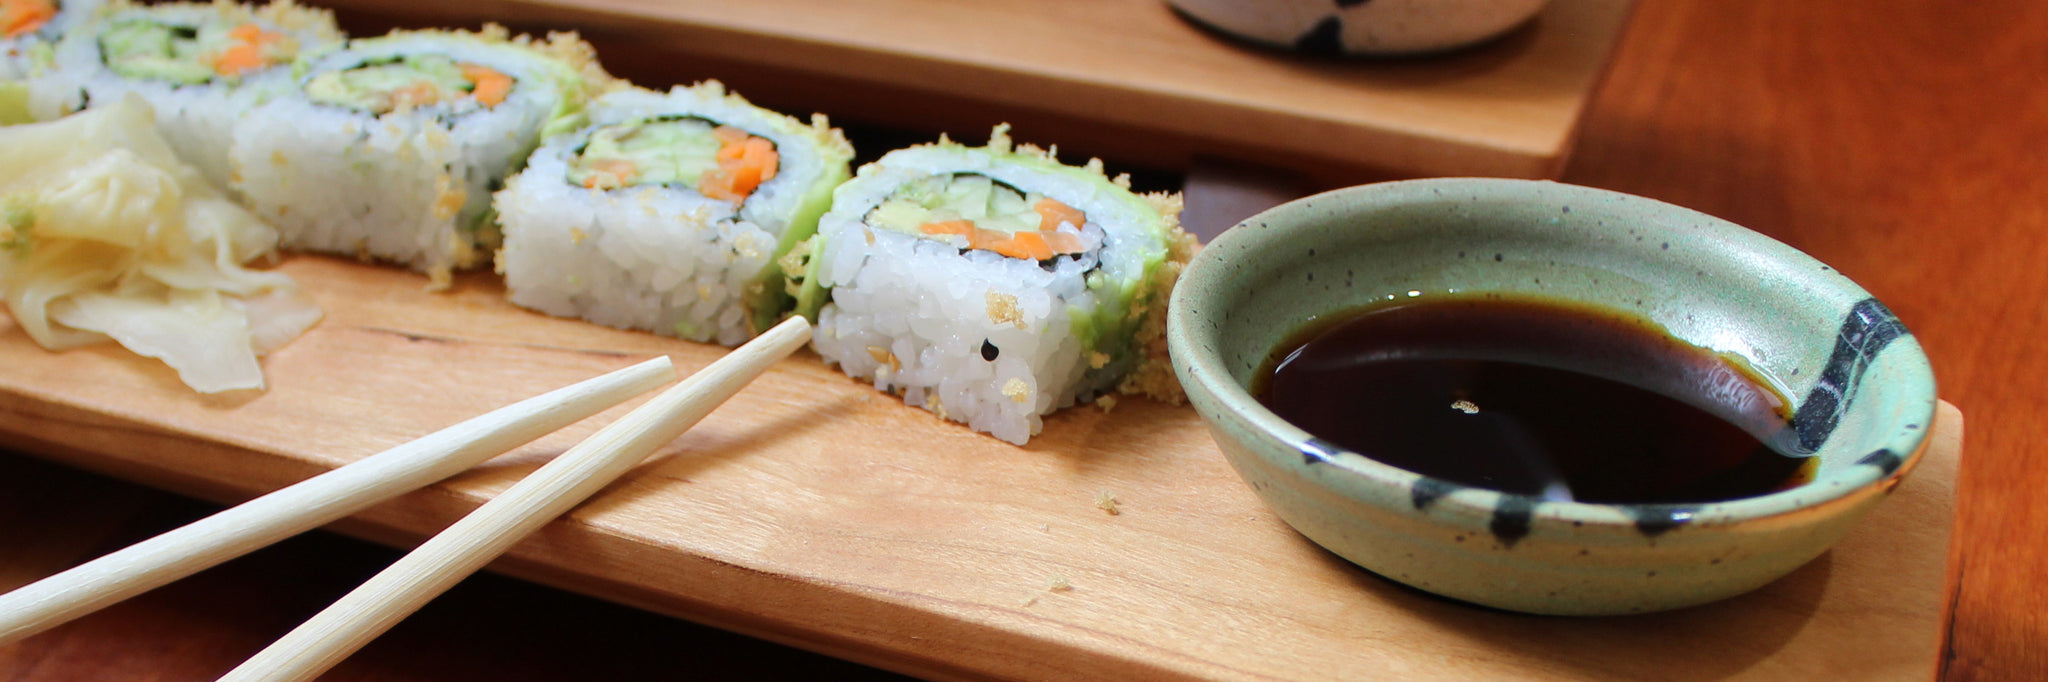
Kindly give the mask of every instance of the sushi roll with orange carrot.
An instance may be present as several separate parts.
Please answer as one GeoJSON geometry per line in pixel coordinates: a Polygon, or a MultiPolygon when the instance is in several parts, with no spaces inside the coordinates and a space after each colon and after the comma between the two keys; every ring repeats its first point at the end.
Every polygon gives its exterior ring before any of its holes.
{"type": "Polygon", "coordinates": [[[253,210],[279,228],[284,248],[342,254],[406,265],[431,277],[431,288],[446,287],[454,270],[484,264],[501,242],[490,197],[548,134],[579,128],[589,99],[622,85],[601,70],[590,47],[572,34],[554,34],[545,40],[510,36],[502,27],[488,26],[482,32],[400,31],[383,37],[351,40],[342,47],[301,61],[291,92],[255,108],[237,127],[231,154],[235,186],[253,210]]]}
{"type": "Polygon", "coordinates": [[[95,15],[101,4],[100,0],[0,0],[0,125],[29,122],[36,119],[31,112],[29,84],[37,77],[49,71],[54,61],[54,46],[73,28],[95,15]]]}
{"type": "Polygon", "coordinates": [[[92,17],[101,5],[100,0],[0,0],[0,82],[19,81],[49,67],[54,45],[75,26],[92,17]]]}
{"type": "Polygon", "coordinates": [[[286,0],[258,8],[226,2],[141,5],[119,0],[105,6],[97,16],[72,30],[54,47],[54,69],[33,85],[31,107],[39,119],[51,119],[87,105],[113,103],[132,92],[154,108],[159,130],[181,158],[199,168],[215,186],[226,188],[232,181],[228,154],[236,124],[252,107],[290,87],[292,64],[303,54],[333,48],[345,39],[328,11],[300,7],[286,0]]]}
{"type": "Polygon", "coordinates": [[[714,80],[664,93],[633,89],[608,93],[591,105],[588,126],[550,139],[494,199],[505,237],[498,263],[513,303],[555,315],[733,346],[772,326],[792,305],[778,261],[796,243],[810,237],[836,186],[848,178],[853,149],[821,114],[808,122],[755,107],[714,80]]]}
{"type": "Polygon", "coordinates": [[[800,286],[800,312],[816,311],[814,346],[822,357],[851,375],[938,415],[1019,445],[1041,431],[1043,414],[1117,390],[1178,398],[1163,346],[1164,309],[1173,283],[1196,244],[1178,225],[1178,195],[1133,193],[1126,178],[1107,178],[1098,160],[1081,167],[1062,165],[1050,151],[1012,143],[999,126],[986,147],[973,148],[947,141],[890,152],[840,187],[809,248],[800,286]]]}

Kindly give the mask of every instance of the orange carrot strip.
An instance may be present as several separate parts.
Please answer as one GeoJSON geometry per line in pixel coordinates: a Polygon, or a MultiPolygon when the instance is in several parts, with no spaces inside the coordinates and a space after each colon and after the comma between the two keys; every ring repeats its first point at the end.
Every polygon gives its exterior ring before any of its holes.
{"type": "Polygon", "coordinates": [[[970,248],[985,250],[994,250],[997,245],[1007,242],[1010,238],[1010,234],[1004,232],[984,229],[977,226],[969,236],[970,248]]]}
{"type": "Polygon", "coordinates": [[[265,31],[258,25],[254,23],[244,23],[231,30],[228,36],[240,42],[259,46],[265,44],[279,41],[284,37],[278,33],[265,31]]]}
{"type": "Polygon", "coordinates": [[[1022,255],[1003,254],[1037,261],[1049,260],[1056,254],[1048,244],[1042,232],[1016,232],[1012,237],[1011,242],[1022,255]]]}
{"type": "Polygon", "coordinates": [[[929,235],[957,235],[971,238],[976,228],[971,221],[964,220],[952,220],[946,221],[927,223],[920,226],[920,231],[929,235]]]}
{"type": "Polygon", "coordinates": [[[1019,252],[1016,243],[1006,240],[975,248],[981,250],[990,251],[1011,258],[1024,258],[1023,254],[1019,252]]]}
{"type": "Polygon", "coordinates": [[[743,197],[750,195],[753,190],[757,188],[762,181],[761,168],[757,166],[741,164],[736,164],[727,171],[733,191],[743,197]]]}
{"type": "Polygon", "coordinates": [[[918,230],[927,235],[959,235],[967,237],[969,248],[994,252],[1007,257],[1039,261],[1048,260],[1061,253],[1080,252],[1080,240],[1073,235],[1056,233],[1052,234],[1030,231],[1011,234],[980,228],[970,221],[964,219],[925,223],[918,230]],[[1054,246],[1055,242],[1060,244],[1065,248],[1054,246]]]}
{"type": "Polygon", "coordinates": [[[776,151],[774,144],[765,138],[751,137],[746,141],[742,159],[748,164],[760,168],[761,181],[766,181],[773,178],[779,169],[779,155],[776,151]]]}
{"type": "Polygon", "coordinates": [[[493,107],[503,102],[509,94],[514,80],[508,75],[485,66],[463,63],[460,67],[464,78],[473,83],[471,95],[480,103],[488,107],[493,107]]]}
{"type": "Polygon", "coordinates": [[[1050,198],[1043,198],[1032,207],[1041,217],[1040,232],[1055,232],[1061,223],[1071,223],[1074,227],[1079,228],[1086,223],[1085,213],[1060,201],[1050,198]]]}
{"type": "Polygon", "coordinates": [[[744,145],[738,144],[724,144],[718,151],[715,156],[716,161],[723,167],[729,167],[737,164],[742,161],[744,153],[744,145]]]}
{"type": "Polygon", "coordinates": [[[762,168],[762,178],[764,182],[775,178],[779,171],[779,155],[770,144],[761,160],[760,164],[762,168]]]}
{"type": "Polygon", "coordinates": [[[1029,254],[1025,247],[1012,240],[1002,240],[984,246],[982,250],[993,252],[1009,258],[1026,259],[1029,254]]]}
{"type": "Polygon", "coordinates": [[[263,31],[256,23],[244,23],[229,31],[229,37],[236,42],[211,59],[211,65],[217,73],[230,76],[236,76],[271,65],[272,61],[264,56],[262,46],[283,40],[282,34],[263,31]]]}
{"type": "Polygon", "coordinates": [[[719,125],[713,131],[714,136],[721,144],[721,151],[727,146],[743,144],[750,136],[745,130],[734,126],[726,125],[719,125]]]}
{"type": "Polygon", "coordinates": [[[610,188],[624,186],[638,170],[636,165],[630,161],[618,159],[605,159],[591,163],[592,174],[586,177],[583,185],[587,188],[610,188]]]}
{"type": "Polygon", "coordinates": [[[735,189],[744,194],[751,194],[761,183],[773,178],[778,170],[779,158],[772,143],[763,138],[751,137],[742,145],[742,153],[735,171],[735,189]]]}
{"type": "Polygon", "coordinates": [[[439,88],[430,82],[425,80],[391,91],[394,106],[412,105],[416,107],[432,105],[440,100],[441,94],[439,88]]]}
{"type": "Polygon", "coordinates": [[[235,76],[267,66],[260,49],[254,45],[246,43],[237,43],[226,49],[215,57],[212,64],[214,70],[222,75],[235,76]]]}
{"type": "Polygon", "coordinates": [[[0,0],[0,36],[11,38],[35,32],[55,16],[56,10],[54,3],[49,0],[0,0]]]}
{"type": "Polygon", "coordinates": [[[732,174],[724,169],[713,169],[705,172],[699,182],[699,193],[706,197],[733,202],[742,201],[745,197],[734,191],[732,174]]]}
{"type": "Polygon", "coordinates": [[[779,169],[779,157],[772,142],[749,134],[737,127],[722,125],[714,129],[714,136],[721,144],[715,156],[719,168],[707,172],[700,181],[699,194],[729,201],[742,201],[754,191],[761,183],[773,178],[779,169]]]}
{"type": "Polygon", "coordinates": [[[1084,251],[1083,242],[1079,236],[1071,233],[1063,232],[1040,232],[1050,249],[1057,254],[1075,254],[1084,251]]]}

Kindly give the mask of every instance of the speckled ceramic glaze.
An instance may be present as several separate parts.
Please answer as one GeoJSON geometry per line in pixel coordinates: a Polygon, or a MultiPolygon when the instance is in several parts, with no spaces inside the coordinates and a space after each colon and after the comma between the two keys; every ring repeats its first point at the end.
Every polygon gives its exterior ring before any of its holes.
{"type": "Polygon", "coordinates": [[[1386,56],[1420,54],[1459,48],[1495,38],[1530,20],[1547,2],[1541,0],[1168,0],[1183,16],[1219,32],[1266,45],[1315,54],[1386,56]]]}
{"type": "Polygon", "coordinates": [[[1544,614],[1621,614],[1677,608],[1733,596],[1762,586],[1819,556],[1917,463],[1937,401],[1931,369],[1918,343],[1890,312],[1847,278],[1788,246],[1711,216],[1649,199],[1557,183],[1490,179],[1434,179],[1352,187],[1298,200],[1253,217],[1214,240],[1189,266],[1173,296],[1168,339],[1179,378],[1231,464],[1278,515],[1310,539],[1377,574],[1441,595],[1505,609],[1544,614]],[[1683,505],[1609,505],[1539,500],[1426,478],[1344,451],[1290,425],[1261,406],[1245,389],[1258,367],[1290,334],[1321,316],[1391,299],[1453,292],[1514,292],[1562,298],[1638,312],[1695,345],[1739,356],[1796,403],[1792,428],[1821,461],[1814,481],[1789,490],[1727,502],[1683,505]]]}

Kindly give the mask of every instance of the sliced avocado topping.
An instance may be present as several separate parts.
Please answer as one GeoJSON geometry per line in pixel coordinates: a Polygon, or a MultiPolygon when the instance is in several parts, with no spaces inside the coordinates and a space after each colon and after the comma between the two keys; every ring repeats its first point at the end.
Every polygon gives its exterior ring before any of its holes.
{"type": "Polygon", "coordinates": [[[947,244],[956,248],[991,252],[1005,257],[1037,261],[1044,267],[1059,257],[1086,253],[1100,245],[1099,228],[1087,228],[1086,214],[1062,202],[1023,191],[973,172],[923,177],[904,184],[864,217],[868,225],[947,244]],[[1084,229],[1096,230],[1092,237],[1084,229]]]}
{"type": "Polygon", "coordinates": [[[181,84],[197,84],[209,82],[218,75],[203,59],[227,39],[224,31],[206,33],[195,27],[171,25],[148,19],[130,19],[118,22],[100,34],[99,43],[103,59],[109,69],[126,78],[158,80],[181,84]]]}
{"type": "Polygon", "coordinates": [[[231,25],[224,22],[205,23],[195,26],[166,23],[155,18],[144,17],[115,21],[97,36],[103,62],[117,74],[130,79],[165,81],[183,86],[215,82],[237,83],[244,75],[290,61],[297,53],[297,42],[285,33],[268,31],[252,21],[231,25]]]}
{"type": "Polygon", "coordinates": [[[315,102],[381,115],[404,105],[425,106],[454,99],[469,93],[476,87],[465,75],[460,65],[446,56],[429,54],[406,56],[363,64],[351,69],[322,73],[312,79],[306,86],[306,95],[315,102]]]}
{"type": "Polygon", "coordinates": [[[721,143],[714,134],[715,125],[700,118],[661,117],[636,119],[597,128],[570,164],[566,178],[569,183],[584,187],[606,189],[647,185],[681,186],[695,190],[706,173],[718,168],[717,156],[721,143]]]}
{"type": "Polygon", "coordinates": [[[945,241],[948,235],[933,235],[924,229],[926,225],[961,220],[972,222],[976,228],[1010,234],[1039,229],[1041,217],[1032,206],[1043,197],[1034,193],[1028,194],[983,175],[961,173],[930,176],[904,184],[867,215],[865,222],[871,226],[917,236],[945,241]]]}

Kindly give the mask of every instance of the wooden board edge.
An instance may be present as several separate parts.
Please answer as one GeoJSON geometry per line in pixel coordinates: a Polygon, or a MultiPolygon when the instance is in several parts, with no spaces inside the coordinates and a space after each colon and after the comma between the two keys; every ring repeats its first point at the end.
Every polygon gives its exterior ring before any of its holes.
{"type": "Polygon", "coordinates": [[[1951,481],[1946,502],[1950,511],[1947,533],[1946,569],[1944,574],[1942,606],[1939,621],[1940,626],[1934,660],[1926,679],[1939,680],[1949,679],[1949,665],[1954,657],[1954,633],[1958,598],[1961,587],[1965,548],[1957,540],[1960,515],[1956,513],[1956,495],[1966,447],[1966,419],[1959,407],[1945,400],[1939,400],[1929,446],[1953,453],[1955,471],[1949,473],[1951,481]]]}

